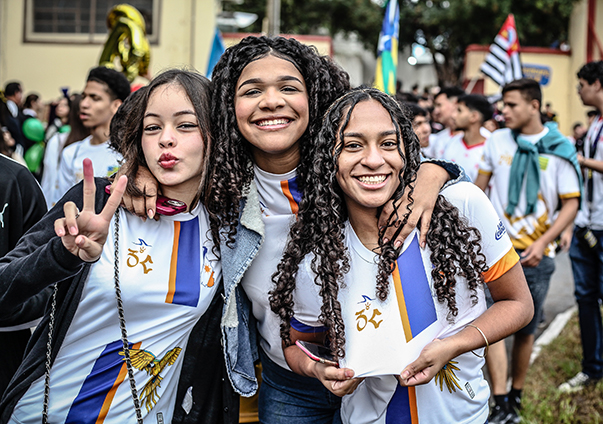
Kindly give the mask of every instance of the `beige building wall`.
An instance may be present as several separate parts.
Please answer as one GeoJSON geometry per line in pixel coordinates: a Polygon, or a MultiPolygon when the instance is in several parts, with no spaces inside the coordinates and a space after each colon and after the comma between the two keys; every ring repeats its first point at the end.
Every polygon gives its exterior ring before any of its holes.
{"type": "MultiPolygon", "coordinates": [[[[0,84],[3,88],[5,83],[10,80],[18,80],[22,82],[25,92],[36,91],[47,101],[59,97],[61,87],[69,87],[73,91],[82,91],[89,68],[97,65],[104,44],[83,44],[27,43],[23,42],[24,26],[25,0],[0,0],[0,84]]],[[[215,28],[216,0],[159,0],[159,42],[151,45],[150,73],[155,74],[163,69],[176,66],[190,66],[205,74],[215,28]]]]}

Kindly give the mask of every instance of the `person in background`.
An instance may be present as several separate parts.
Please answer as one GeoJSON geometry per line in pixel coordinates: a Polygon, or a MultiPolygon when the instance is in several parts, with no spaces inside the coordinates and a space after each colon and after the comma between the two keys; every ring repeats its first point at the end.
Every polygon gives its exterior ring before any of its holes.
{"type": "MultiPolygon", "coordinates": [[[[46,214],[46,204],[38,182],[24,165],[15,161],[4,155],[0,155],[0,257],[4,256],[14,248],[21,237],[25,233],[46,214]]],[[[7,307],[2,309],[0,316],[0,345],[4,347],[0,352],[0,399],[11,379],[20,365],[31,335],[30,327],[34,326],[41,315],[35,312],[43,309],[47,296],[33,297],[23,310],[26,314],[20,315],[20,321],[4,327],[3,323],[6,317],[17,313],[7,307]]],[[[0,291],[0,299],[5,294],[0,291]]]]}
{"type": "Polygon", "coordinates": [[[453,139],[462,137],[462,132],[458,131],[454,128],[454,123],[452,119],[452,115],[456,108],[457,99],[466,93],[459,87],[444,87],[434,96],[434,107],[432,115],[433,120],[441,124],[444,128],[440,131],[431,135],[428,148],[424,149],[425,156],[432,158],[440,158],[447,144],[453,139]]]}
{"type": "Polygon", "coordinates": [[[5,127],[0,127],[0,154],[8,157],[13,159],[21,164],[26,166],[26,163],[24,159],[16,150],[16,143],[9,130],[5,127]]]}
{"type": "Polygon", "coordinates": [[[22,113],[28,117],[39,118],[41,115],[42,110],[44,106],[41,99],[39,95],[35,93],[31,93],[26,96],[23,107],[22,113]]]}
{"type": "MultiPolygon", "coordinates": [[[[581,371],[557,388],[562,392],[575,392],[597,383],[603,376],[603,325],[600,307],[603,298],[603,146],[598,146],[603,138],[603,117],[599,114],[593,120],[584,139],[583,153],[578,155],[578,161],[584,171],[584,185],[585,199],[574,223],[573,236],[570,243],[569,253],[572,265],[583,355],[581,371]]],[[[586,63],[577,74],[579,80],[578,93],[584,105],[595,107],[599,110],[603,110],[603,60],[586,63]]]]}
{"type": "Polygon", "coordinates": [[[71,187],[83,179],[83,167],[82,163],[84,158],[92,159],[96,176],[106,177],[114,173],[119,167],[120,154],[109,148],[109,133],[111,120],[118,108],[130,93],[130,84],[123,74],[115,70],[102,67],[95,67],[89,72],[80,105],[80,118],[84,126],[89,128],[91,135],[82,140],[64,148],[61,154],[58,176],[59,181],[57,196],[61,196],[71,187]]]}
{"type": "Polygon", "coordinates": [[[472,94],[461,96],[457,99],[457,105],[455,110],[452,115],[453,124],[457,130],[463,131],[462,139],[454,138],[447,144],[440,158],[453,161],[462,166],[473,183],[476,179],[486,139],[482,130],[484,122],[492,118],[493,109],[485,96],[472,94]]]}
{"type": "Polygon", "coordinates": [[[71,100],[69,96],[64,96],[55,104],[51,105],[47,127],[45,133],[45,142],[47,142],[59,131],[67,132],[65,126],[68,125],[69,115],[71,104],[71,100]]]}
{"type": "Polygon", "coordinates": [[[495,405],[488,421],[494,423],[519,423],[522,392],[530,362],[535,332],[542,315],[542,308],[555,267],[554,257],[557,237],[573,220],[579,207],[581,194],[581,175],[574,148],[566,137],[558,131],[556,123],[550,122],[543,126],[540,113],[542,94],[538,82],[524,78],[509,83],[503,87],[504,116],[507,128],[496,131],[487,139],[477,179],[474,183],[484,191],[491,183],[490,198],[510,237],[514,247],[518,251],[534,304],[534,316],[530,323],[514,334],[511,371],[512,383],[510,392],[506,393],[507,369],[507,359],[504,343],[498,342],[490,351],[489,362],[497,366],[489,366],[489,370],[497,370],[491,376],[495,405]]]}
{"type": "Polygon", "coordinates": [[[44,158],[44,164],[41,184],[47,203],[49,209],[53,207],[60,197],[59,192],[59,184],[58,175],[62,151],[66,147],[80,140],[84,139],[90,135],[90,129],[84,126],[79,116],[79,107],[81,99],[81,95],[76,93],[69,98],[70,103],[67,123],[60,128],[69,128],[68,132],[61,131],[57,132],[47,141],[44,158]]]}
{"type": "Polygon", "coordinates": [[[427,148],[429,145],[429,138],[431,134],[431,129],[429,115],[428,111],[421,107],[417,104],[413,103],[404,103],[404,105],[410,112],[412,119],[412,123],[413,129],[419,140],[420,145],[421,149],[427,148]]]}
{"type": "Polygon", "coordinates": [[[3,126],[7,127],[11,134],[17,145],[18,154],[23,156],[27,150],[34,144],[23,136],[22,125],[24,117],[21,111],[21,106],[23,98],[23,90],[20,83],[14,81],[6,84],[4,91],[4,101],[0,102],[0,119],[3,126]]]}

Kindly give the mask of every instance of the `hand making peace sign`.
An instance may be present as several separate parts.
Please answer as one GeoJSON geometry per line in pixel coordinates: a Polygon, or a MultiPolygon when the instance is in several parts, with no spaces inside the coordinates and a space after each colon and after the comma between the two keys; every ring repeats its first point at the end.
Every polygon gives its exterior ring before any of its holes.
{"type": "Polygon", "coordinates": [[[112,217],[119,206],[127,184],[127,177],[122,175],[114,185],[112,193],[100,214],[95,214],[95,198],[96,186],[94,180],[93,167],[90,159],[85,159],[83,163],[84,176],[83,191],[83,210],[79,211],[74,202],[67,202],[64,206],[65,217],[54,221],[55,234],[60,237],[65,248],[74,255],[86,262],[93,262],[99,259],[108,234],[110,222],[112,217]]]}

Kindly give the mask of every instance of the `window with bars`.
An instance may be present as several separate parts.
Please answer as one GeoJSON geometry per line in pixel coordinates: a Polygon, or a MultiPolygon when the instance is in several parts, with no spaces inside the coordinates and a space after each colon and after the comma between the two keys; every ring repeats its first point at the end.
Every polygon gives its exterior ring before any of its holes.
{"type": "MultiPolygon", "coordinates": [[[[106,39],[107,32],[106,19],[107,14],[113,6],[124,3],[124,0],[26,0],[24,42],[81,43],[103,43],[106,39]]],[[[149,42],[154,43],[158,42],[159,0],[128,0],[127,3],[137,8],[144,17],[146,24],[146,29],[149,42]]]]}

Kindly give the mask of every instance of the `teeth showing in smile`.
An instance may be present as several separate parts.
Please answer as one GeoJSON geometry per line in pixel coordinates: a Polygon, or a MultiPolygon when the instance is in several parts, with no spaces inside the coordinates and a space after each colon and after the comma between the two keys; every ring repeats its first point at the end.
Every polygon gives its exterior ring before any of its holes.
{"type": "Polygon", "coordinates": [[[286,119],[274,119],[272,120],[266,120],[257,122],[257,125],[262,127],[265,126],[279,125],[286,124],[290,121],[286,119]]]}
{"type": "Polygon", "coordinates": [[[358,177],[358,180],[363,183],[368,184],[377,184],[381,183],[385,181],[386,177],[385,175],[380,175],[378,176],[366,176],[358,177]]]}

